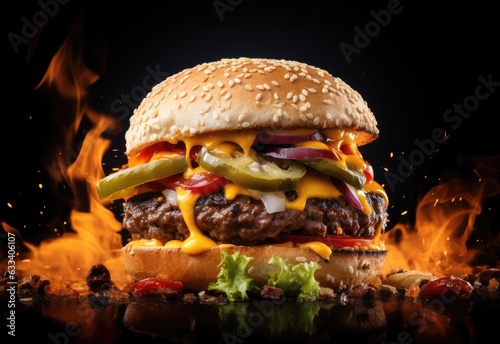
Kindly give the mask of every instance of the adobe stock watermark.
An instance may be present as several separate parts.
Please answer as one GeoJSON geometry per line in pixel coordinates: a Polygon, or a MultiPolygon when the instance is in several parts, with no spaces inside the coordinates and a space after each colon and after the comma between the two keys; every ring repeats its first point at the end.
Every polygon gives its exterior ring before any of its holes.
{"type": "Polygon", "coordinates": [[[448,307],[452,305],[454,302],[459,301],[458,297],[445,288],[444,288],[439,297],[428,301],[426,304],[421,306],[423,310],[411,312],[408,316],[408,324],[410,327],[397,333],[394,340],[387,343],[390,344],[410,344],[415,342],[415,339],[410,332],[412,326],[417,333],[421,334],[428,329],[431,324],[435,322],[435,319],[425,311],[427,309],[439,315],[444,314],[448,307]]]}
{"type": "Polygon", "coordinates": [[[232,12],[235,8],[235,7],[239,5],[244,1],[242,0],[213,0],[212,4],[221,22],[225,19],[224,17],[224,13],[228,11],[232,12]]]}
{"type": "Polygon", "coordinates": [[[67,5],[71,0],[47,0],[45,1],[41,0],[37,2],[41,9],[35,12],[30,18],[24,16],[20,19],[22,24],[19,33],[10,32],[6,35],[16,55],[19,51],[19,46],[22,44],[27,44],[29,40],[35,37],[40,29],[48,24],[49,20],[57,15],[60,9],[60,5],[67,5]]]}
{"type": "Polygon", "coordinates": [[[235,329],[235,333],[224,332],[222,336],[225,343],[242,343],[251,336],[255,329],[263,325],[266,317],[268,318],[272,316],[275,310],[275,306],[283,304],[286,300],[284,297],[279,299],[267,300],[256,300],[251,304],[257,309],[254,311],[248,312],[246,319],[242,319],[235,329]]]}
{"type": "MultiPolygon", "coordinates": [[[[160,65],[159,63],[152,67],[148,65],[145,68],[146,73],[143,77],[140,84],[133,87],[129,93],[122,93],[119,98],[114,100],[110,106],[111,111],[118,116],[119,120],[124,121],[132,115],[134,110],[152,89],[154,85],[158,84],[169,76],[170,72],[164,72],[160,70],[160,65]]],[[[81,149],[85,141],[92,147],[97,145],[97,141],[88,142],[91,138],[88,134],[88,130],[83,130],[82,133],[85,138],[71,145],[66,145],[59,154],[60,160],[52,161],[50,168],[57,182],[63,181],[63,176],[60,170],[60,165],[62,161],[65,166],[70,166],[80,155],[84,154],[81,149]]],[[[107,131],[114,131],[116,127],[109,127],[107,131]]],[[[89,149],[87,154],[92,154],[93,150],[89,149]]]]}
{"type": "Polygon", "coordinates": [[[160,65],[159,63],[153,68],[149,65],[145,67],[146,74],[143,77],[141,83],[133,87],[128,94],[124,93],[121,94],[119,99],[114,100],[111,104],[111,111],[115,114],[119,115],[119,119],[123,121],[128,118],[133,114],[133,111],[147,95],[155,85],[166,79],[171,74],[168,72],[164,72],[160,70],[160,65]]]}
{"type": "Polygon", "coordinates": [[[352,61],[351,55],[356,54],[360,54],[364,48],[365,48],[370,44],[373,39],[381,34],[383,28],[389,26],[394,16],[401,13],[404,8],[399,0],[389,0],[387,4],[386,9],[382,9],[377,11],[371,9],[370,14],[373,19],[367,22],[363,27],[355,26],[353,30],[355,34],[353,38],[352,44],[343,41],[338,45],[348,63],[352,61]]]}
{"type": "MultiPolygon", "coordinates": [[[[396,158],[399,162],[397,170],[397,174],[392,172],[386,171],[384,174],[386,184],[394,192],[397,183],[404,183],[408,177],[412,175],[416,167],[421,166],[436,150],[438,145],[444,143],[447,138],[447,130],[440,127],[435,127],[431,132],[429,137],[422,139],[415,139],[414,143],[416,147],[406,156],[400,155],[396,158]]],[[[494,81],[492,72],[485,77],[481,75],[477,77],[478,82],[473,93],[463,98],[461,102],[454,104],[443,112],[442,117],[443,122],[450,126],[451,130],[457,131],[469,117],[479,108],[481,103],[489,98],[500,86],[500,81],[494,81]]]]}
{"type": "MultiPolygon", "coordinates": [[[[83,323],[78,323],[73,321],[69,321],[64,324],[64,330],[55,333],[51,332],[47,333],[47,337],[51,341],[48,343],[61,344],[66,344],[74,342],[74,339],[82,333],[82,329],[83,323]]],[[[83,317],[86,324],[92,324],[96,316],[97,311],[91,307],[87,306],[87,302],[83,302],[76,306],[76,312],[78,316],[83,317]]]]}

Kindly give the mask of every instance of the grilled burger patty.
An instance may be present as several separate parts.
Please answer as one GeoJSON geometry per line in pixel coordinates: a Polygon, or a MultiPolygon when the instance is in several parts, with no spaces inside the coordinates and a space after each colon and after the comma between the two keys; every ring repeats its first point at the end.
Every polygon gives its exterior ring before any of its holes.
{"type": "MultiPolygon", "coordinates": [[[[367,194],[367,200],[372,209],[372,214],[367,216],[353,206],[343,197],[332,199],[308,199],[304,211],[288,210],[271,214],[267,213],[262,202],[247,196],[239,195],[232,201],[227,200],[221,191],[208,196],[198,198],[194,210],[196,225],[207,236],[220,243],[229,243],[239,245],[257,245],[275,237],[281,233],[317,236],[345,234],[351,236],[372,238],[379,223],[385,224],[388,216],[383,198],[375,194],[367,194]]],[[[170,204],[161,192],[150,192],[131,197],[124,206],[124,214],[123,225],[131,234],[133,239],[156,239],[166,242],[172,240],[185,240],[189,235],[189,231],[178,206],[170,204]]]]}

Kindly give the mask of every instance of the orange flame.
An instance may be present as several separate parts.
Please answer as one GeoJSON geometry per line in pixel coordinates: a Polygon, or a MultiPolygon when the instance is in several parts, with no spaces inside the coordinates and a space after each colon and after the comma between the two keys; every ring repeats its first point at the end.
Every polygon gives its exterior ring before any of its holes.
{"type": "Polygon", "coordinates": [[[55,123],[59,126],[59,133],[63,138],[63,142],[54,147],[52,165],[47,167],[55,182],[60,182],[61,176],[73,192],[74,204],[70,214],[71,228],[75,231],[66,233],[59,238],[43,242],[38,247],[25,242],[30,251],[29,257],[17,268],[26,275],[43,274],[51,281],[84,281],[89,268],[94,264],[101,263],[107,266],[111,273],[112,280],[118,285],[126,283],[127,279],[120,253],[121,237],[118,232],[122,229],[121,223],[115,218],[113,213],[100,202],[95,186],[96,182],[105,176],[101,163],[111,141],[103,138],[102,133],[119,127],[116,120],[93,111],[88,104],[88,87],[98,80],[99,76],[86,66],[83,57],[83,22],[80,16],[73,29],[54,56],[37,90],[48,90],[54,98],[55,107],[51,113],[55,123]],[[63,148],[75,146],[75,138],[79,131],[84,116],[94,125],[85,135],[76,159],[71,164],[61,152],[63,148]]]}
{"type": "Polygon", "coordinates": [[[470,180],[455,176],[432,188],[419,203],[416,214],[416,220],[414,228],[400,223],[384,234],[384,240],[389,251],[386,260],[385,273],[389,273],[393,269],[417,270],[431,273],[437,276],[447,276],[474,273],[474,269],[485,268],[480,266],[478,256],[488,254],[489,248],[495,245],[500,247],[500,242],[491,236],[491,232],[481,233],[485,231],[485,223],[478,220],[482,213],[483,202],[488,198],[500,193],[500,170],[499,157],[476,157],[472,159],[476,166],[473,170],[475,176],[470,180]]]}

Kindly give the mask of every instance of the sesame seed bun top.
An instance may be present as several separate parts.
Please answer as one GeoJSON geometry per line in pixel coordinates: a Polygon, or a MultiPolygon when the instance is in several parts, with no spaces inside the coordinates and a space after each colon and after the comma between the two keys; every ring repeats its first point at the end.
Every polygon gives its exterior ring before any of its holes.
{"type": "Polygon", "coordinates": [[[369,143],[378,137],[377,121],[361,95],[340,79],[319,68],[295,61],[257,58],[230,58],[202,64],[189,68],[169,77],[154,87],[134,112],[130,120],[130,126],[125,136],[126,142],[126,151],[128,155],[156,142],[165,141],[176,143],[184,138],[217,131],[228,131],[269,128],[278,129],[310,128],[325,129],[339,128],[359,131],[357,145],[369,143]]]}

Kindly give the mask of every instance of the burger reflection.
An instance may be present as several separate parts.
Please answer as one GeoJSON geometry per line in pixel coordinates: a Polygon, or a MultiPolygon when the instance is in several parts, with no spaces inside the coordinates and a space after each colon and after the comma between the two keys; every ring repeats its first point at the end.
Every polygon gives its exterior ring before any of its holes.
{"type": "Polygon", "coordinates": [[[173,342],[197,343],[202,342],[246,343],[253,342],[288,342],[327,343],[344,338],[366,342],[385,342],[386,320],[382,303],[374,300],[344,303],[337,300],[333,301],[318,300],[313,302],[299,302],[290,299],[270,300],[259,299],[251,302],[234,302],[208,305],[197,302],[175,301],[159,301],[155,298],[144,297],[128,304],[123,319],[124,327],[140,336],[168,339],[173,342]]]}

